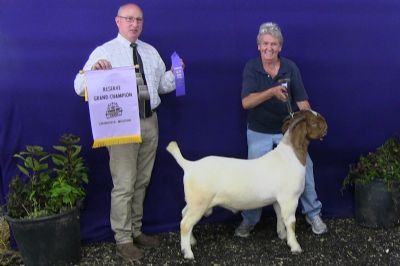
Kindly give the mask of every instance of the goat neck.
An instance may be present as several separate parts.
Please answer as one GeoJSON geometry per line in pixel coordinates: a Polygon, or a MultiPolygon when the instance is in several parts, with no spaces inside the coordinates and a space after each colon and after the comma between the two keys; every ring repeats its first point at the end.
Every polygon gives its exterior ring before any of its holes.
{"type": "Polygon", "coordinates": [[[306,159],[309,145],[310,141],[306,136],[307,132],[307,128],[306,122],[304,117],[300,117],[295,119],[289,127],[284,136],[282,142],[292,147],[295,154],[299,161],[304,165],[306,165],[306,159]]]}

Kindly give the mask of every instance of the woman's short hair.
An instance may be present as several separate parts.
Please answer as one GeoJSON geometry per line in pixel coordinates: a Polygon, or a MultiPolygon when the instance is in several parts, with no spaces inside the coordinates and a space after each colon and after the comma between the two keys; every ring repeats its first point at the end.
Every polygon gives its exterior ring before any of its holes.
{"type": "Polygon", "coordinates": [[[268,34],[278,39],[281,46],[283,45],[283,38],[281,30],[278,25],[277,23],[271,22],[267,22],[262,24],[261,23],[257,37],[257,44],[260,44],[261,36],[265,34],[268,34]]]}

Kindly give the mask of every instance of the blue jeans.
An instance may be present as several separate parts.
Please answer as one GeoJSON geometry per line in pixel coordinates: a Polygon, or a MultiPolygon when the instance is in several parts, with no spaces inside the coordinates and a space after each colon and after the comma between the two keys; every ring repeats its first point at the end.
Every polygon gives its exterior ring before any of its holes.
{"type": "MultiPolygon", "coordinates": [[[[311,219],[317,215],[321,212],[322,205],[317,196],[315,189],[313,169],[313,164],[308,154],[307,156],[306,163],[305,186],[304,191],[300,198],[300,200],[302,207],[302,213],[306,215],[311,219]]],[[[247,129],[248,155],[248,159],[254,159],[262,156],[272,150],[274,145],[277,145],[281,140],[283,136],[282,134],[268,134],[256,132],[249,129],[247,129]]],[[[249,225],[254,225],[258,223],[261,217],[262,211],[262,207],[257,209],[247,210],[242,212],[243,222],[249,225]]]]}

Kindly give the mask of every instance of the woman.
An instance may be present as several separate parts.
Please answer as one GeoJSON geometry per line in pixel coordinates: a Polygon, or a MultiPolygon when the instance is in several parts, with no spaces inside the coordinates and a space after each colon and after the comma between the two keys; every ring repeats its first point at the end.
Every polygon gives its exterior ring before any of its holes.
{"type": "MultiPolygon", "coordinates": [[[[281,130],[284,118],[289,114],[300,109],[310,109],[308,97],[303,84],[300,72],[294,62],[278,55],[282,51],[283,39],[281,31],[276,23],[269,22],[260,25],[257,41],[260,56],[248,61],[243,72],[242,95],[242,106],[247,112],[247,128],[248,158],[252,159],[260,157],[273,149],[274,145],[277,145],[283,136],[281,130]]],[[[311,159],[307,155],[305,185],[305,189],[300,199],[302,207],[302,211],[315,234],[322,234],[327,232],[327,227],[320,217],[322,205],[317,196],[314,183],[313,166],[311,159]]],[[[235,231],[235,235],[241,237],[248,237],[251,231],[260,220],[262,209],[242,211],[243,220],[235,231]]]]}

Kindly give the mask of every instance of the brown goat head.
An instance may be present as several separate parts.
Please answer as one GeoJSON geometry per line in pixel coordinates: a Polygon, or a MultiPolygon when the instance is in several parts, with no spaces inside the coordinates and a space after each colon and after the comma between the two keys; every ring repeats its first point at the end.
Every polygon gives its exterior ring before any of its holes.
{"type": "Polygon", "coordinates": [[[314,111],[308,110],[302,110],[295,113],[293,117],[290,116],[285,119],[282,129],[284,134],[288,129],[290,132],[290,142],[293,147],[297,157],[304,166],[306,162],[307,150],[310,140],[317,139],[322,139],[326,135],[327,131],[327,124],[325,119],[321,115],[314,111]]]}
{"type": "Polygon", "coordinates": [[[290,127],[292,131],[296,126],[298,128],[302,123],[304,128],[305,132],[303,134],[309,139],[320,139],[324,137],[327,133],[327,124],[325,118],[320,114],[314,111],[310,110],[301,110],[294,113],[293,117],[287,116],[284,121],[282,128],[282,132],[285,133],[290,127]]]}

